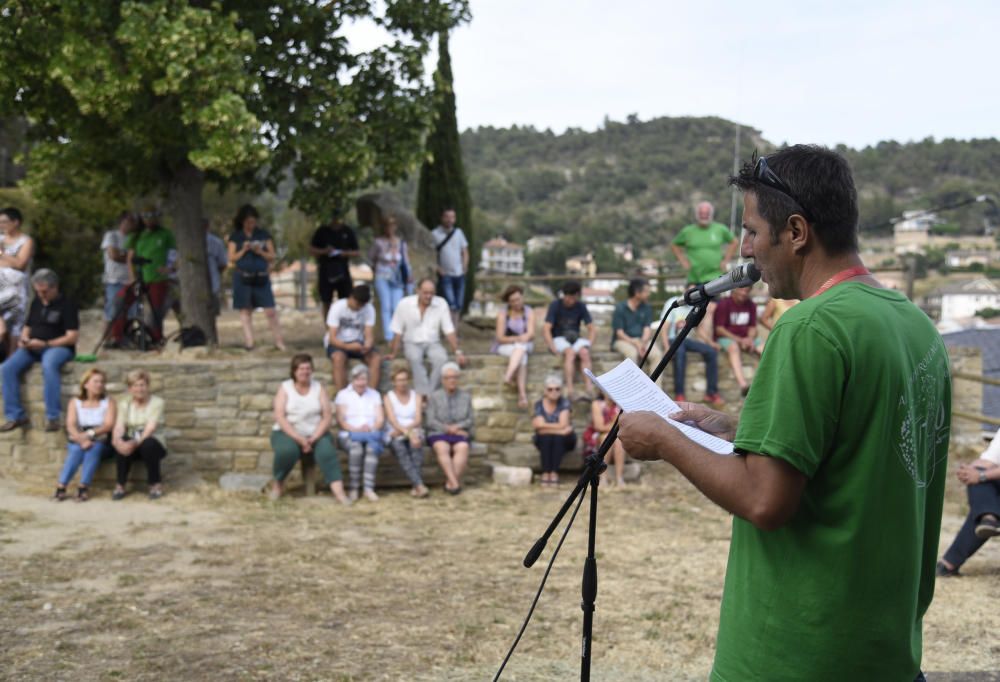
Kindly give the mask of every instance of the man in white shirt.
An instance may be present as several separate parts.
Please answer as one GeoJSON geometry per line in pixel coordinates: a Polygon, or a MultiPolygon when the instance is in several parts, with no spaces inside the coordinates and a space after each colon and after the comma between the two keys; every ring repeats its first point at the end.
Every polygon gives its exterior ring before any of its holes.
{"type": "Polygon", "coordinates": [[[459,346],[448,304],[444,299],[435,295],[436,288],[433,280],[424,277],[417,285],[417,294],[405,297],[400,302],[393,315],[391,327],[394,334],[388,359],[393,360],[398,353],[401,339],[404,343],[404,354],[410,366],[413,377],[414,390],[425,396],[440,386],[441,369],[449,357],[440,339],[443,334],[453,351],[460,366],[465,366],[466,359],[459,346]],[[429,376],[424,364],[426,358],[432,368],[429,376]]]}
{"type": "Polygon", "coordinates": [[[465,291],[465,278],[469,263],[469,244],[461,228],[456,226],[456,212],[452,207],[446,207],[441,213],[441,224],[432,231],[438,258],[438,273],[443,294],[449,306],[453,325],[457,325],[460,312],[463,306],[465,291]]]}
{"type": "Polygon", "coordinates": [[[104,312],[105,320],[110,321],[114,318],[118,302],[118,293],[130,282],[128,266],[126,262],[127,254],[125,243],[128,236],[135,228],[135,218],[132,213],[126,211],[119,214],[117,226],[104,234],[100,246],[103,254],[104,268],[102,279],[105,295],[104,312]]]}
{"type": "Polygon", "coordinates": [[[324,345],[332,363],[332,377],[335,390],[339,391],[347,386],[347,368],[349,359],[363,360],[369,371],[370,385],[377,388],[380,377],[381,355],[375,350],[374,329],[376,316],[374,307],[370,303],[371,294],[368,285],[359,285],[354,287],[348,297],[339,299],[331,305],[327,317],[328,332],[324,340],[324,345]]]}

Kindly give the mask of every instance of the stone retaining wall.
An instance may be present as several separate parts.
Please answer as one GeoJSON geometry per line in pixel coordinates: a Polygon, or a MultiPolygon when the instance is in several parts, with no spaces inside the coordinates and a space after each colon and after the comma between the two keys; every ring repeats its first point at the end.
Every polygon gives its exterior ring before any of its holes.
{"type": "MultiPolygon", "coordinates": [[[[269,438],[273,422],[272,399],[278,384],[288,376],[287,360],[281,357],[226,359],[189,357],[187,350],[176,358],[125,356],[98,364],[108,374],[110,394],[117,396],[124,392],[124,375],[140,365],[152,374],[152,390],[166,402],[165,432],[170,454],[164,463],[164,477],[173,485],[216,481],[226,472],[270,474],[272,461],[269,438]]],[[[470,468],[470,481],[483,480],[489,475],[488,461],[537,468],[539,459],[531,443],[531,410],[517,407],[516,390],[501,383],[507,360],[493,355],[471,355],[461,384],[472,391],[477,418],[476,441],[470,468]]],[[[65,455],[65,434],[43,432],[40,371],[36,365],[25,377],[25,402],[34,426],[0,435],[0,474],[54,481],[65,455]]],[[[559,371],[560,360],[547,353],[535,353],[529,362],[529,395],[533,402],[540,394],[545,375],[559,371]]],[[[981,384],[956,381],[955,407],[978,413],[981,405],[981,384]]],[[[972,451],[982,446],[979,424],[957,419],[954,424],[954,442],[972,451]]],[[[734,414],[740,404],[738,391],[724,358],[720,358],[720,390],[734,414]]],[[[954,369],[975,373],[982,372],[978,351],[957,348],[951,352],[954,369]]],[[[407,485],[392,456],[387,454],[379,467],[379,486],[407,485]]],[[[700,359],[689,361],[687,395],[698,400],[704,392],[704,375],[700,359]]],[[[75,393],[80,375],[91,365],[70,362],[64,372],[64,402],[75,393]]],[[[616,354],[595,352],[595,373],[608,370],[620,361],[616,354]]],[[[589,403],[577,403],[574,407],[574,423],[580,435],[589,419],[589,403]]],[[[444,482],[429,450],[424,467],[428,484],[435,485],[444,482]]],[[[115,473],[112,462],[103,465],[97,480],[112,481],[115,473]]],[[[324,359],[318,364],[317,379],[328,384],[328,365],[324,359]]],[[[563,467],[570,471],[579,469],[580,457],[576,454],[567,457],[563,467]]],[[[382,390],[388,387],[388,371],[384,371],[382,390]]],[[[133,477],[140,479],[145,475],[140,465],[133,477]]]]}

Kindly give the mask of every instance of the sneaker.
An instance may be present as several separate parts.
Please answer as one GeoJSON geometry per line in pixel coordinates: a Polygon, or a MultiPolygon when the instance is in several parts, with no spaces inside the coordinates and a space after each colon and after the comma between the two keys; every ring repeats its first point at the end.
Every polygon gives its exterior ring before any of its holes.
{"type": "Polygon", "coordinates": [[[956,577],[961,576],[958,568],[949,568],[941,561],[937,562],[935,572],[937,577],[956,577]]]}
{"type": "Polygon", "coordinates": [[[0,426],[0,432],[9,432],[14,430],[19,427],[23,427],[29,424],[28,418],[22,418],[20,419],[10,420],[1,425],[0,426]]]}
{"type": "Polygon", "coordinates": [[[44,428],[44,432],[58,432],[62,429],[58,418],[56,419],[47,419],[44,428]]]}
{"type": "Polygon", "coordinates": [[[357,501],[359,497],[359,492],[357,489],[353,489],[348,492],[348,500],[352,503],[357,501]]]}
{"type": "Polygon", "coordinates": [[[685,402],[687,401],[684,393],[679,393],[675,395],[674,400],[676,402],[685,402]]]}
{"type": "Polygon", "coordinates": [[[379,496],[373,491],[375,490],[366,489],[363,493],[366,499],[371,502],[375,502],[379,500],[379,496]]]}
{"type": "Polygon", "coordinates": [[[715,407],[721,407],[725,405],[725,402],[718,393],[710,393],[705,395],[703,402],[707,404],[711,405],[715,407]]]}
{"type": "Polygon", "coordinates": [[[1000,535],[1000,525],[996,516],[990,514],[986,514],[981,517],[976,526],[975,531],[975,535],[980,539],[988,539],[1000,535]]]}
{"type": "Polygon", "coordinates": [[[121,489],[117,489],[113,491],[111,500],[115,501],[119,501],[123,499],[126,495],[125,491],[121,489]]]}
{"type": "Polygon", "coordinates": [[[160,499],[163,495],[163,491],[160,489],[154,489],[149,491],[148,496],[149,500],[156,500],[160,499]]]}

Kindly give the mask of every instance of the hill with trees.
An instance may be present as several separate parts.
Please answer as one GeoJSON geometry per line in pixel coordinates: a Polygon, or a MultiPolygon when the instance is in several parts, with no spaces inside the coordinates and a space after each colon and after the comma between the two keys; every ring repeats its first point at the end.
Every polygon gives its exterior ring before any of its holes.
{"type": "MultiPolygon", "coordinates": [[[[522,244],[533,235],[559,235],[557,246],[529,258],[528,266],[534,273],[561,271],[564,256],[592,250],[602,271],[621,267],[608,245],[615,242],[630,242],[643,255],[666,256],[664,246],[683,225],[691,222],[694,203],[705,199],[717,205],[716,220],[728,224],[732,192],[726,181],[732,170],[737,123],[714,117],[659,118],[643,122],[631,115],[624,123],[608,120],[593,133],[572,128],[561,134],[517,126],[506,129],[487,127],[466,130],[460,137],[476,215],[477,231],[484,240],[497,233],[522,244]]],[[[885,142],[864,149],[838,148],[852,162],[859,188],[863,234],[890,234],[888,220],[904,210],[930,208],[980,194],[1000,194],[1000,142],[996,139],[962,141],[929,139],[911,143],[885,142]]],[[[982,232],[986,218],[1000,224],[1000,216],[989,216],[980,204],[942,215],[963,233],[982,232]]],[[[777,147],[754,128],[740,128],[740,159],[748,159],[755,148],[764,155],[777,147]]],[[[395,188],[409,202],[416,193],[413,179],[395,188]]]]}

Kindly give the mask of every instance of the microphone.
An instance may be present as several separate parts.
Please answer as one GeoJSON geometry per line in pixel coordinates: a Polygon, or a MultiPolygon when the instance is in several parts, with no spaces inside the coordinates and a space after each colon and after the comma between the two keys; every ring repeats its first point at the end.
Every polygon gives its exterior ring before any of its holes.
{"type": "Polygon", "coordinates": [[[761,274],[754,263],[748,263],[734,269],[727,273],[707,283],[698,286],[685,293],[684,300],[686,305],[694,305],[716,297],[732,289],[750,286],[759,281],[761,274]]]}

